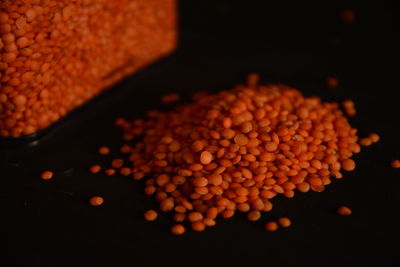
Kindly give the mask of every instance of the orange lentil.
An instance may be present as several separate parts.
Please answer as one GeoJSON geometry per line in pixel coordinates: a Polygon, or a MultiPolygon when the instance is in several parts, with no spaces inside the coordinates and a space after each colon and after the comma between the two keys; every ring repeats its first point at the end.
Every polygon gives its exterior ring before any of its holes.
{"type": "Polygon", "coordinates": [[[280,217],[278,220],[279,225],[282,227],[286,228],[290,226],[291,224],[291,222],[289,218],[285,217],[280,217]]]}
{"type": "Polygon", "coordinates": [[[92,165],[89,170],[91,173],[95,174],[100,172],[101,170],[101,166],[99,165],[92,165]]]}
{"type": "Polygon", "coordinates": [[[339,82],[336,78],[332,77],[328,77],[326,78],[326,82],[328,86],[328,87],[333,88],[334,88],[338,87],[339,83],[339,82]]]}
{"type": "Polygon", "coordinates": [[[103,146],[98,149],[98,153],[102,155],[106,155],[110,153],[110,149],[108,147],[104,146],[103,146]]]}
{"type": "Polygon", "coordinates": [[[54,174],[52,171],[44,171],[45,172],[42,172],[40,177],[42,178],[40,179],[47,180],[52,179],[54,174]]]}
{"type": "Polygon", "coordinates": [[[242,134],[239,134],[235,136],[234,141],[236,144],[241,145],[247,145],[248,141],[248,139],[246,135],[242,134]]]}
{"type": "Polygon", "coordinates": [[[156,211],[152,210],[149,210],[145,212],[144,215],[145,220],[149,221],[153,221],[156,220],[158,215],[156,211]]]}
{"type": "Polygon", "coordinates": [[[349,207],[345,206],[340,206],[337,211],[339,213],[337,214],[344,215],[351,215],[352,213],[351,209],[349,207]]]}
{"type": "Polygon", "coordinates": [[[203,222],[205,225],[211,227],[209,226],[214,226],[216,225],[216,221],[212,219],[208,218],[204,218],[203,221],[203,222]]]}
{"type": "Polygon", "coordinates": [[[188,220],[192,222],[201,221],[203,218],[203,214],[199,212],[192,212],[188,214],[188,220]]]}
{"type": "Polygon", "coordinates": [[[393,160],[391,163],[391,167],[394,168],[400,168],[400,160],[393,160]]]}
{"type": "Polygon", "coordinates": [[[265,229],[268,231],[272,232],[277,230],[278,228],[278,223],[277,223],[273,221],[269,222],[265,224],[265,229]]]}
{"type": "Polygon", "coordinates": [[[356,166],[355,162],[351,159],[346,159],[340,164],[342,164],[342,168],[347,171],[352,171],[354,170],[356,166]]]}
{"type": "Polygon", "coordinates": [[[370,140],[374,143],[375,143],[379,142],[380,138],[380,137],[379,135],[375,133],[372,133],[368,136],[370,140]]]}
{"type": "Polygon", "coordinates": [[[111,176],[115,174],[116,172],[116,170],[114,169],[107,169],[106,168],[105,173],[107,176],[111,176]]]}
{"type": "Polygon", "coordinates": [[[207,218],[214,219],[217,217],[218,213],[218,212],[217,208],[213,207],[212,207],[208,209],[206,215],[207,218]]]}
{"type": "Polygon", "coordinates": [[[14,97],[13,98],[13,103],[17,106],[24,106],[27,101],[27,98],[23,95],[18,95],[14,97]]]}
{"type": "Polygon", "coordinates": [[[120,169],[120,174],[124,176],[129,176],[132,172],[130,168],[126,167],[120,169]]]}
{"type": "Polygon", "coordinates": [[[261,215],[260,211],[254,210],[252,211],[250,211],[247,215],[248,220],[252,221],[256,221],[260,219],[261,217],[261,215]]]}
{"type": "Polygon", "coordinates": [[[200,162],[205,165],[210,164],[213,159],[213,158],[212,154],[208,151],[203,151],[200,156],[200,162]]]}
{"type": "Polygon", "coordinates": [[[99,206],[103,204],[104,203],[104,199],[102,197],[98,196],[94,196],[92,197],[91,197],[89,201],[90,205],[95,206],[99,206]]]}
{"type": "Polygon", "coordinates": [[[172,197],[168,198],[166,198],[160,201],[160,209],[165,212],[173,210],[174,206],[174,201],[172,197]]]}
{"type": "Polygon", "coordinates": [[[206,227],[207,226],[203,223],[205,222],[200,221],[196,221],[192,223],[191,226],[192,230],[199,232],[204,231],[206,227]]]}
{"type": "Polygon", "coordinates": [[[180,224],[177,224],[171,227],[171,233],[176,235],[180,235],[184,234],[186,230],[184,226],[180,224]]]}
{"type": "Polygon", "coordinates": [[[253,87],[257,86],[260,78],[258,74],[256,73],[252,73],[247,76],[247,84],[249,87],[253,87]]]}
{"type": "Polygon", "coordinates": [[[194,142],[191,147],[193,148],[191,149],[195,152],[201,152],[199,151],[203,150],[204,146],[203,142],[200,140],[198,140],[194,142]]]}
{"type": "Polygon", "coordinates": [[[356,113],[355,105],[353,101],[351,100],[346,100],[342,102],[342,105],[347,115],[352,116],[354,116],[356,113]]]}
{"type": "Polygon", "coordinates": [[[111,166],[116,169],[118,169],[122,167],[124,163],[122,159],[115,159],[111,162],[111,166]]]}
{"type": "Polygon", "coordinates": [[[360,144],[361,145],[366,147],[371,145],[373,142],[371,138],[367,137],[368,138],[361,138],[359,142],[360,144]]]}

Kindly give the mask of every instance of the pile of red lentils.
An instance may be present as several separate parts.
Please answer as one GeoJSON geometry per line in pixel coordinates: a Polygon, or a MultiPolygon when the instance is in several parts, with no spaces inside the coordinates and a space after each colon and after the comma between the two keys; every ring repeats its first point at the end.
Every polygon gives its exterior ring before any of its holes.
{"type": "Polygon", "coordinates": [[[176,42],[176,0],[120,0],[116,1],[102,0],[0,0],[0,137],[19,137],[33,134],[63,117],[70,111],[127,75],[174,49],[176,42]]]}
{"type": "MultiPolygon", "coordinates": [[[[284,85],[258,85],[258,75],[250,75],[246,84],[236,86],[233,90],[220,92],[216,94],[196,93],[192,103],[178,106],[175,110],[168,112],[150,111],[146,120],[139,119],[132,121],[118,119],[115,123],[123,129],[123,136],[126,141],[132,140],[133,145],[123,145],[121,152],[128,154],[131,166],[123,168],[124,162],[120,159],[113,160],[112,167],[120,170],[121,174],[132,175],[135,180],[146,179],[145,194],[154,196],[163,212],[172,212],[176,224],[170,229],[175,235],[186,232],[187,222],[194,231],[202,231],[207,227],[215,226],[217,217],[230,218],[238,212],[246,212],[249,220],[255,221],[261,218],[261,214],[272,209],[271,199],[279,195],[292,199],[296,193],[305,193],[310,191],[321,192],[331,183],[332,178],[339,179],[343,177],[342,171],[353,171],[357,164],[350,158],[361,150],[356,129],[352,128],[338,103],[324,103],[317,97],[305,97],[297,90],[284,85]]],[[[291,224],[289,218],[280,218],[277,222],[273,221],[266,224],[266,230],[275,231],[279,225],[286,228],[291,224]]],[[[145,213],[145,218],[150,221],[157,219],[157,211],[151,210],[145,213]]],[[[354,105],[347,103],[343,109],[349,109],[351,114],[355,113],[354,105]]],[[[99,152],[107,153],[106,148],[101,148],[99,152]]],[[[95,166],[95,172],[100,171],[99,166],[95,166]]],[[[377,142],[377,137],[373,134],[372,139],[377,142]]]]}

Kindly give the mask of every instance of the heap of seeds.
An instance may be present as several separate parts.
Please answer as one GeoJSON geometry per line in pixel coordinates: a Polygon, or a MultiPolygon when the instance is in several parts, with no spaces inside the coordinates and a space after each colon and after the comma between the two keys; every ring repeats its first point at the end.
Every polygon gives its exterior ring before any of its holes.
{"type": "MultiPolygon", "coordinates": [[[[360,151],[356,129],[352,128],[337,103],[324,103],[317,97],[304,97],[299,91],[284,85],[258,85],[256,76],[251,75],[246,85],[239,85],[230,91],[223,91],[213,95],[202,93],[194,94],[193,103],[179,106],[171,112],[149,111],[147,120],[138,119],[131,122],[120,118],[115,123],[123,129],[125,140],[132,140],[136,137],[142,137],[129,151],[134,180],[147,179],[144,193],[155,196],[156,200],[160,202],[160,209],[165,212],[174,211],[174,221],[180,222],[189,221],[193,230],[202,231],[205,227],[214,225],[217,217],[230,218],[238,211],[247,213],[250,220],[258,220],[261,212],[266,212],[272,209],[271,199],[278,195],[293,198],[296,191],[304,193],[310,191],[322,192],[327,185],[331,183],[331,177],[342,178],[341,170],[350,171],[355,170],[355,162],[350,158],[360,151]]],[[[184,233],[180,225],[172,228],[173,232],[184,233]]]]}

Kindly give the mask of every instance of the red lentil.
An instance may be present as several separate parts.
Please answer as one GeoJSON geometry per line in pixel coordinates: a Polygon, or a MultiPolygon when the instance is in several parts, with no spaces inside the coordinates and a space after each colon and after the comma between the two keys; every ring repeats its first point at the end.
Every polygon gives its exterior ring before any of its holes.
{"type": "Polygon", "coordinates": [[[106,155],[110,153],[110,149],[108,147],[104,146],[103,146],[98,149],[98,153],[102,155],[106,155]]]}
{"type": "Polygon", "coordinates": [[[176,235],[180,235],[184,234],[186,230],[184,226],[180,224],[177,224],[171,227],[171,233],[175,234],[176,235]]]}
{"type": "Polygon", "coordinates": [[[291,220],[289,218],[285,217],[282,217],[278,219],[278,222],[281,227],[286,228],[290,226],[291,226],[291,220]]]}
{"type": "Polygon", "coordinates": [[[120,0],[116,1],[98,0],[94,4],[90,1],[71,1],[67,0],[47,1],[28,1],[0,0],[0,61],[1,93],[5,102],[0,102],[0,137],[18,137],[32,134],[57,121],[71,111],[121,79],[175,49],[177,39],[176,0],[120,0]],[[5,122],[15,120],[12,124],[5,122]]]}
{"type": "Polygon", "coordinates": [[[144,218],[148,221],[152,221],[156,220],[158,215],[156,211],[152,210],[149,210],[144,213],[144,218]]]}
{"type": "Polygon", "coordinates": [[[340,206],[338,209],[338,214],[346,216],[347,215],[351,215],[352,213],[351,209],[349,207],[345,206],[340,206]]]}
{"type": "Polygon", "coordinates": [[[111,162],[111,166],[116,169],[118,169],[122,167],[124,163],[122,159],[115,159],[111,162]]]}
{"type": "MultiPolygon", "coordinates": [[[[168,112],[152,111],[148,120],[135,120],[131,122],[119,118],[116,123],[130,139],[141,136],[143,140],[122,151],[128,153],[133,179],[146,179],[145,194],[155,195],[161,210],[167,212],[172,211],[176,223],[188,220],[195,231],[202,231],[208,226],[214,225],[217,217],[230,218],[238,211],[247,213],[249,220],[255,221],[261,217],[261,212],[269,212],[272,208],[271,199],[279,195],[291,198],[298,192],[322,192],[331,182],[331,176],[339,179],[343,177],[341,170],[351,171],[355,169],[355,162],[350,158],[361,151],[358,142],[357,130],[352,128],[337,103],[324,103],[317,97],[304,98],[299,91],[284,85],[258,85],[258,77],[249,77],[247,85],[239,85],[230,91],[222,91],[215,95],[200,93],[193,96],[194,103],[178,106],[175,110],[168,112]]],[[[278,222],[269,222],[266,226],[266,230],[275,231],[278,227],[278,222]]],[[[284,227],[290,226],[290,219],[281,218],[277,221],[284,227]]],[[[342,107],[355,110],[353,101],[345,101],[342,107]]],[[[183,226],[174,226],[172,231],[184,232],[183,226]]]]}
{"type": "Polygon", "coordinates": [[[106,168],[105,173],[107,176],[111,176],[115,174],[116,172],[116,170],[114,169],[107,169],[106,168]]]}
{"type": "Polygon", "coordinates": [[[199,232],[204,231],[206,227],[207,226],[203,223],[205,222],[199,221],[195,221],[197,222],[193,222],[191,226],[192,230],[199,232]]]}
{"type": "Polygon", "coordinates": [[[400,160],[393,160],[391,163],[391,167],[394,168],[400,168],[400,160]]]}
{"type": "Polygon", "coordinates": [[[261,217],[261,215],[260,211],[254,210],[252,211],[250,211],[247,215],[248,220],[252,221],[256,221],[260,219],[261,217]]]}
{"type": "Polygon", "coordinates": [[[374,143],[375,143],[379,142],[380,138],[380,137],[379,135],[375,133],[372,133],[368,136],[370,140],[374,143]]]}
{"type": "Polygon", "coordinates": [[[95,196],[91,198],[90,199],[89,201],[90,205],[95,206],[99,206],[103,204],[104,203],[104,199],[102,197],[98,196],[95,196]]]}
{"type": "Polygon", "coordinates": [[[265,229],[268,231],[273,232],[277,230],[279,226],[277,225],[279,224],[273,221],[269,222],[265,224],[265,229]]]}
{"type": "Polygon", "coordinates": [[[342,168],[347,171],[352,171],[354,170],[356,166],[355,162],[351,159],[344,159],[346,160],[342,161],[342,168]]]}
{"type": "Polygon", "coordinates": [[[126,167],[120,169],[120,174],[124,176],[129,176],[132,172],[130,168],[126,167]]]}
{"type": "Polygon", "coordinates": [[[342,104],[345,111],[348,116],[352,116],[356,115],[356,111],[354,103],[352,100],[347,100],[342,103],[342,104]]]}
{"type": "Polygon", "coordinates": [[[373,142],[371,138],[367,137],[365,138],[361,138],[359,142],[361,146],[363,146],[367,147],[371,145],[372,145],[373,142]]]}
{"type": "Polygon", "coordinates": [[[99,173],[101,170],[101,166],[99,165],[94,165],[90,167],[89,171],[94,174],[99,173]]]}
{"type": "Polygon", "coordinates": [[[41,173],[41,179],[46,180],[52,179],[54,174],[52,171],[45,171],[41,173]]]}
{"type": "Polygon", "coordinates": [[[333,88],[334,88],[338,87],[339,83],[339,82],[336,78],[332,77],[328,77],[326,78],[326,82],[328,86],[328,87],[333,88]]]}

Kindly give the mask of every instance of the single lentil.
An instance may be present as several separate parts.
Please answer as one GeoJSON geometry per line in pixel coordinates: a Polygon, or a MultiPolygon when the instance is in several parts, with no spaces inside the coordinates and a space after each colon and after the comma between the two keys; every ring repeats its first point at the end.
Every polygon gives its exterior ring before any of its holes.
{"type": "Polygon", "coordinates": [[[101,166],[99,165],[92,165],[89,170],[91,173],[95,174],[100,172],[101,170],[101,166]]]}
{"type": "Polygon", "coordinates": [[[115,174],[116,172],[116,170],[114,169],[109,168],[111,169],[107,169],[106,168],[105,173],[107,176],[111,176],[115,174]]]}
{"type": "Polygon", "coordinates": [[[42,171],[40,178],[41,176],[41,179],[45,180],[49,180],[53,178],[54,173],[51,171],[44,171],[43,173],[42,171]]]}
{"type": "Polygon", "coordinates": [[[278,220],[279,225],[284,228],[288,228],[287,227],[291,226],[291,220],[289,218],[285,217],[280,217],[278,220]]]}
{"type": "Polygon", "coordinates": [[[370,140],[374,143],[375,143],[379,142],[380,138],[380,136],[376,133],[372,133],[368,136],[370,140]]]}
{"type": "Polygon", "coordinates": [[[101,155],[106,155],[110,153],[110,149],[108,147],[104,146],[103,146],[98,149],[98,153],[101,155]]]}
{"type": "Polygon", "coordinates": [[[102,197],[98,196],[94,196],[92,197],[91,197],[89,201],[90,205],[95,206],[99,206],[103,204],[104,203],[104,199],[102,197]]]}
{"type": "Polygon", "coordinates": [[[327,77],[326,80],[327,86],[331,88],[335,88],[339,86],[339,82],[336,78],[332,77],[327,77]]]}
{"type": "Polygon", "coordinates": [[[350,208],[346,206],[340,206],[337,211],[339,213],[337,214],[343,215],[345,216],[353,214],[352,213],[352,212],[350,208]]]}
{"type": "Polygon", "coordinates": [[[156,211],[152,210],[149,210],[144,213],[144,218],[148,221],[152,221],[156,220],[158,215],[156,211]]]}
{"type": "Polygon", "coordinates": [[[391,167],[394,168],[400,168],[400,160],[393,160],[391,163],[391,167]]]}
{"type": "Polygon", "coordinates": [[[269,222],[265,224],[265,229],[268,231],[273,232],[277,230],[279,226],[277,225],[279,224],[273,221],[269,222]]]}
{"type": "Polygon", "coordinates": [[[186,230],[184,226],[181,224],[177,224],[171,227],[171,233],[175,234],[176,235],[180,235],[184,234],[186,230]]]}

